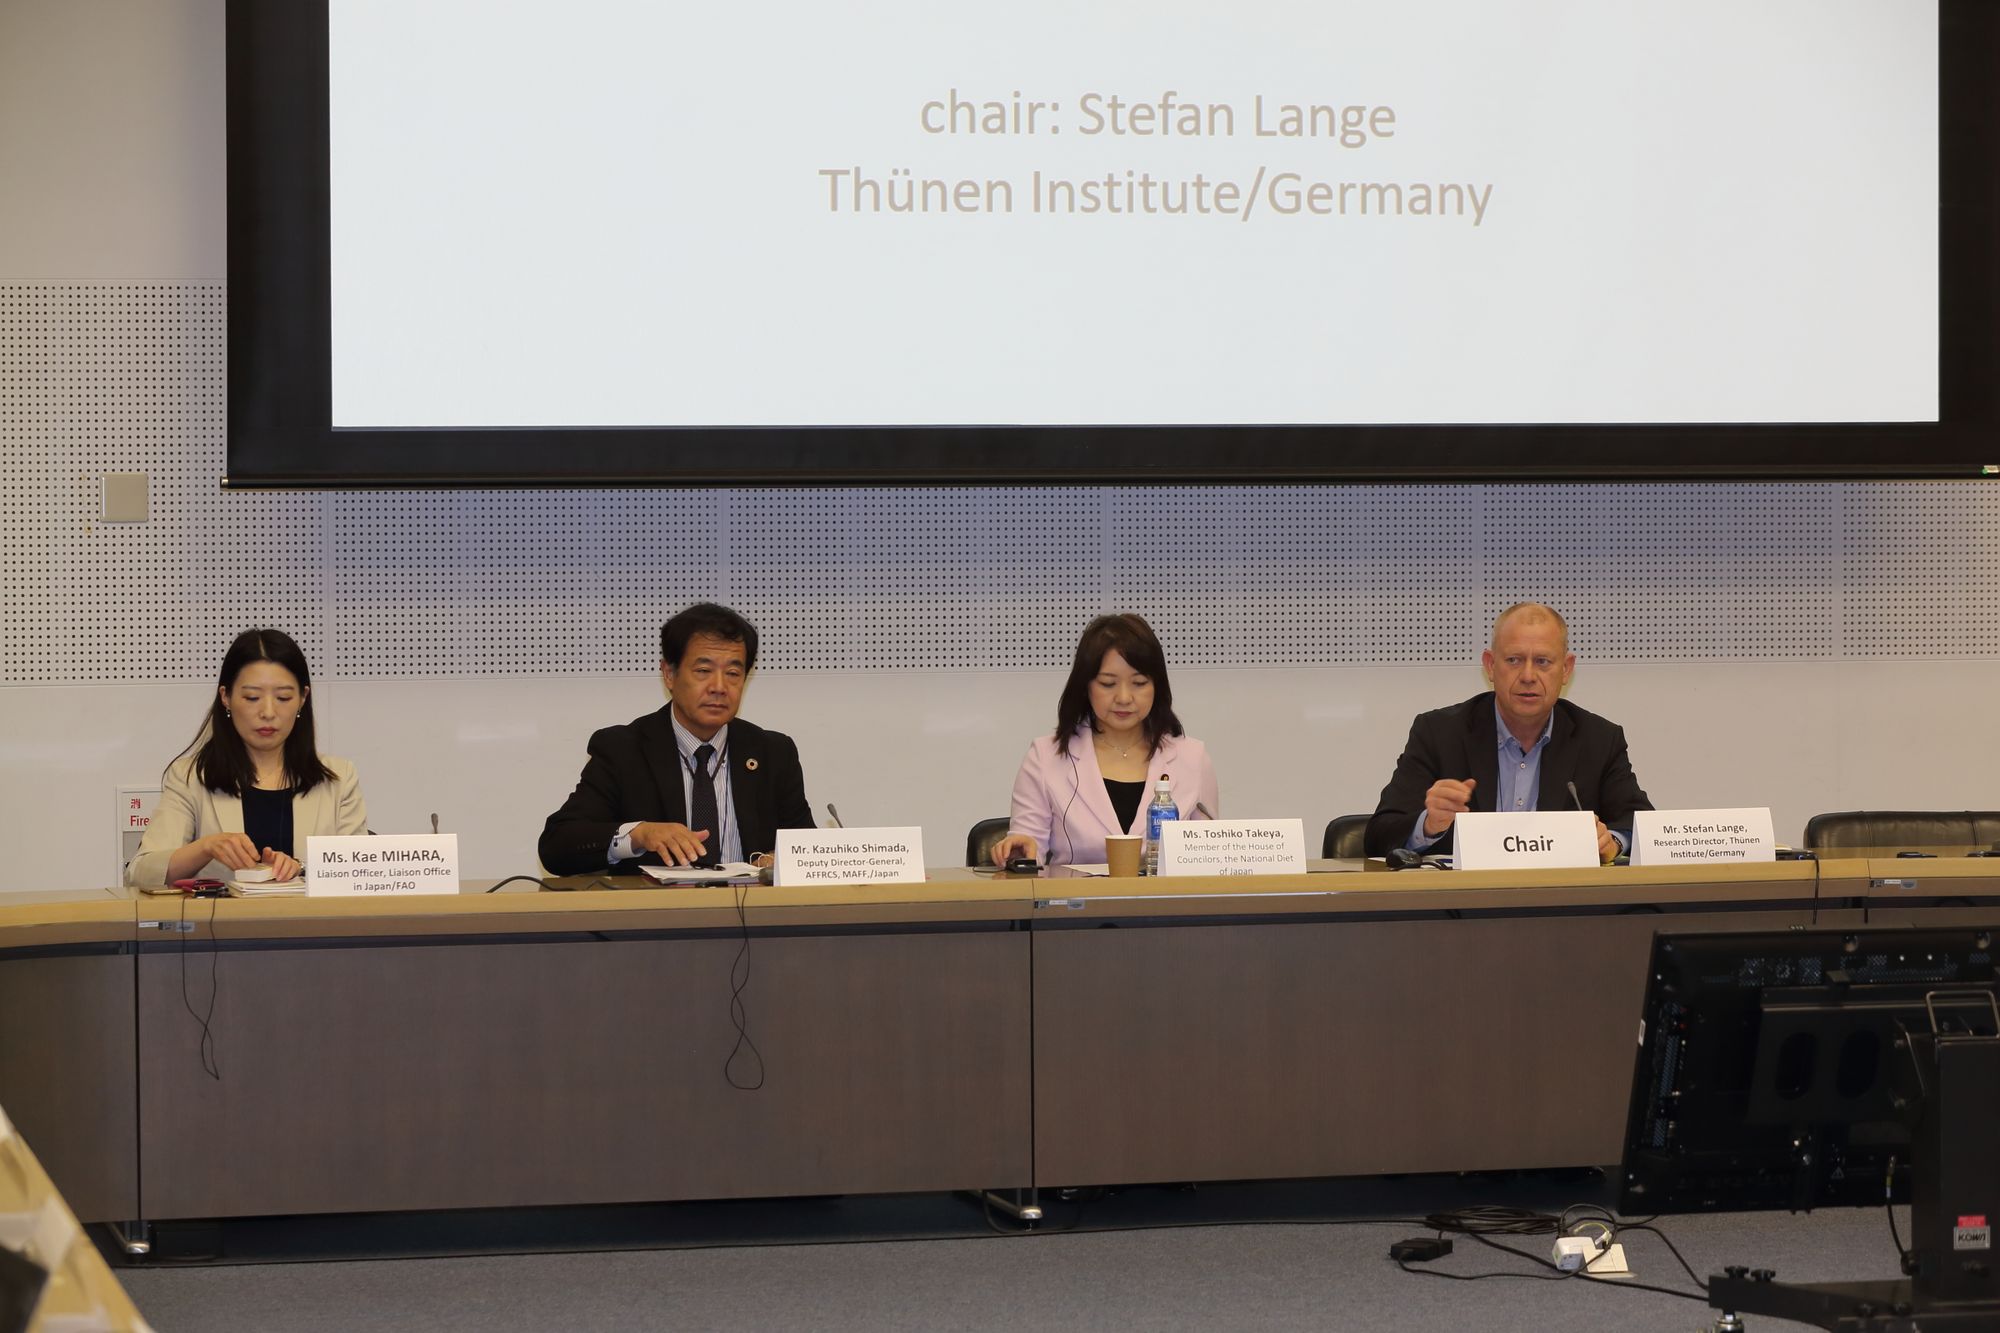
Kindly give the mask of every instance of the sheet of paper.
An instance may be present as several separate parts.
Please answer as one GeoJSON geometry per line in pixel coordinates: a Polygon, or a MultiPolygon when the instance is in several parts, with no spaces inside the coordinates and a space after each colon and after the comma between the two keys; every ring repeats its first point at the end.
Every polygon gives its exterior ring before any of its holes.
{"type": "Polygon", "coordinates": [[[758,869],[746,862],[730,862],[711,868],[681,866],[647,865],[639,867],[645,875],[657,882],[665,884],[708,884],[756,881],[759,877],[758,869]]]}

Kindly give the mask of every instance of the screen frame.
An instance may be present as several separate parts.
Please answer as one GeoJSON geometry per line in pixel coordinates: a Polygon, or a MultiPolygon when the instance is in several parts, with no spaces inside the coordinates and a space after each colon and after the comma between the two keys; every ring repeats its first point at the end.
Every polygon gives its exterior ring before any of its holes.
{"type": "Polygon", "coordinates": [[[228,422],[226,487],[640,486],[1588,481],[2000,477],[2000,109],[2000,8],[1980,0],[1940,0],[1939,422],[1632,425],[1323,425],[364,429],[332,427],[327,0],[228,0],[228,422]]]}

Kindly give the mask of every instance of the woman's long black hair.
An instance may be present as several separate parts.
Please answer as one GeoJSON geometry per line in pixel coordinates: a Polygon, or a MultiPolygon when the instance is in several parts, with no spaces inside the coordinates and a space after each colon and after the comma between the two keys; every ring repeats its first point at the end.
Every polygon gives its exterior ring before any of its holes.
{"type": "MultiPolygon", "coordinates": [[[[245,666],[266,660],[286,669],[297,679],[303,695],[301,706],[283,751],[286,782],[292,792],[306,792],[321,782],[334,780],[334,775],[319,756],[316,745],[309,670],[302,650],[290,636],[272,628],[244,630],[232,643],[223,660],[218,683],[224,691],[232,687],[245,666]]],[[[256,785],[256,767],[218,692],[211,700],[208,716],[189,749],[197,747],[193,774],[207,789],[239,797],[256,785]]]]}

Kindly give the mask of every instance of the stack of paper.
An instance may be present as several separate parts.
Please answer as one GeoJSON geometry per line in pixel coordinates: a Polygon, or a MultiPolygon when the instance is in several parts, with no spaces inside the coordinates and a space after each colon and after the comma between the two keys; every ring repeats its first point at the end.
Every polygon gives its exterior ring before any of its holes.
{"type": "Polygon", "coordinates": [[[286,881],[271,881],[246,883],[233,880],[228,883],[229,895],[244,898],[258,898],[270,896],[302,896],[306,892],[304,878],[296,878],[286,881]]]}
{"type": "Polygon", "coordinates": [[[702,868],[683,866],[646,865],[639,868],[656,882],[675,884],[710,884],[756,882],[759,878],[760,870],[746,862],[728,862],[712,868],[702,868]]]}

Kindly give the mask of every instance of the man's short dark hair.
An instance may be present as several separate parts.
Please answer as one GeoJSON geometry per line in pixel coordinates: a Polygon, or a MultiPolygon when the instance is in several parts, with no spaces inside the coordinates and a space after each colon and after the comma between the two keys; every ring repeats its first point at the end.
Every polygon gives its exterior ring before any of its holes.
{"type": "Polygon", "coordinates": [[[688,607],[665,623],[661,631],[661,656],[663,661],[677,670],[690,642],[697,634],[707,634],[729,642],[741,642],[745,650],[745,671],[754,670],[758,652],[758,632],[741,614],[719,604],[704,602],[688,607]]]}

